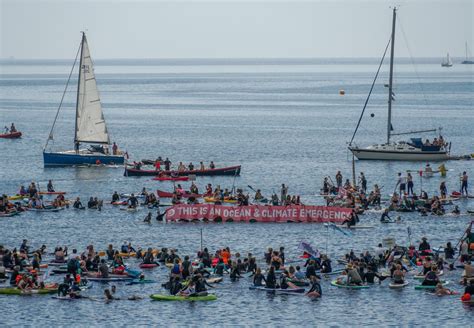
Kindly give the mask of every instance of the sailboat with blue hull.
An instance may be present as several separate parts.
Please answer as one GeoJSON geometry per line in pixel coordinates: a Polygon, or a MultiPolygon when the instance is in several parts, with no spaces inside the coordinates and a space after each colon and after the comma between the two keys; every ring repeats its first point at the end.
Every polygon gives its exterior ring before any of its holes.
{"type": "Polygon", "coordinates": [[[82,40],[68,80],[49,135],[43,153],[44,167],[55,166],[88,165],[101,164],[110,165],[124,163],[124,155],[118,151],[117,147],[113,147],[110,152],[110,139],[104,117],[94,72],[93,64],[86,36],[82,31],[82,40]],[[53,131],[59,114],[70,79],[78,58],[80,52],[80,57],[77,92],[75,125],[74,146],[73,150],[57,152],[47,151],[50,141],[54,141],[53,131]],[[90,147],[81,149],[81,144],[88,144],[90,147]]]}

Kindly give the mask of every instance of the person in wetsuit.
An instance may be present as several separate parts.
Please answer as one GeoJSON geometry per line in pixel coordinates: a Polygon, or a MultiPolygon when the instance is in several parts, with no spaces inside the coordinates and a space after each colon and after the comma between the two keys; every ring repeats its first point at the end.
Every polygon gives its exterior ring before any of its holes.
{"type": "Polygon", "coordinates": [[[309,297],[313,297],[314,298],[323,296],[322,295],[322,289],[318,279],[317,276],[311,276],[310,280],[311,286],[311,287],[307,293],[305,294],[309,297]]]}
{"type": "Polygon", "coordinates": [[[120,197],[118,193],[116,192],[118,191],[115,191],[112,196],[112,202],[118,202],[120,199],[120,197]]]}
{"type": "Polygon", "coordinates": [[[275,268],[272,266],[271,266],[268,272],[266,279],[265,278],[266,283],[266,287],[269,288],[276,288],[276,281],[275,268]]]}
{"type": "Polygon", "coordinates": [[[257,268],[253,278],[253,282],[254,286],[264,286],[263,281],[266,285],[266,280],[263,274],[262,273],[260,268],[257,268]]]}
{"type": "Polygon", "coordinates": [[[133,193],[132,193],[128,200],[129,206],[127,207],[132,208],[136,208],[138,204],[138,200],[133,193]]]}

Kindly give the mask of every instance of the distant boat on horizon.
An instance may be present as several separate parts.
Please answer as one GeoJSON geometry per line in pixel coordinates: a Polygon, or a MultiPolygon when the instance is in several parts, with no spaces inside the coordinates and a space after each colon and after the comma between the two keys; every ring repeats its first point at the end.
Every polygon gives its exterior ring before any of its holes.
{"type": "Polygon", "coordinates": [[[124,163],[124,154],[114,154],[109,151],[110,140],[102,109],[99,93],[95,77],[93,65],[87,40],[84,32],[82,32],[82,38],[79,50],[80,55],[75,120],[74,150],[58,152],[47,151],[48,143],[54,140],[53,133],[56,122],[68,85],[70,81],[72,72],[77,61],[77,54],[63,94],[61,101],[43,152],[44,166],[61,166],[91,164],[104,164],[108,165],[124,163]],[[79,149],[82,142],[90,145],[88,149],[79,149]]]}
{"type": "Polygon", "coordinates": [[[466,41],[465,46],[465,60],[460,63],[463,64],[474,64],[474,60],[470,60],[469,57],[470,59],[469,53],[468,44],[466,41]]]}
{"type": "Polygon", "coordinates": [[[450,58],[449,53],[448,51],[446,59],[441,64],[442,67],[452,67],[453,65],[453,64],[450,58]]]}

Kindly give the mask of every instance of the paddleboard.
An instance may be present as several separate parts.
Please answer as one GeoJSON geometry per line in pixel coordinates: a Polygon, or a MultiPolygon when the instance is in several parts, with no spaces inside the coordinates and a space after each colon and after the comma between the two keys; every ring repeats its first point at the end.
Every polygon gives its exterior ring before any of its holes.
{"type": "Polygon", "coordinates": [[[409,284],[409,282],[405,280],[403,284],[398,284],[391,282],[393,283],[389,283],[389,288],[394,289],[398,289],[403,288],[409,284]]]}
{"type": "Polygon", "coordinates": [[[338,284],[336,280],[335,280],[331,282],[332,287],[333,286],[335,286],[339,288],[354,289],[365,289],[370,288],[370,286],[364,285],[352,285],[338,284]]]}
{"type": "MultiPolygon", "coordinates": [[[[416,291],[417,290],[432,290],[436,289],[436,286],[430,286],[418,285],[414,287],[416,291]]],[[[447,281],[443,283],[442,284],[443,287],[449,284],[449,282],[447,281]]]]}
{"type": "Polygon", "coordinates": [[[211,294],[204,296],[194,296],[188,297],[172,295],[153,294],[149,296],[151,297],[150,298],[157,301],[212,301],[217,300],[217,296],[212,294],[211,294]]]}

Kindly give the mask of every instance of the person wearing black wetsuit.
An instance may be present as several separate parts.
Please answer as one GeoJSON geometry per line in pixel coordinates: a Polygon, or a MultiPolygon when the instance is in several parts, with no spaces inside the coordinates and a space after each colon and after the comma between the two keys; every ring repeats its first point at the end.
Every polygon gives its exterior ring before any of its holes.
{"type": "Polygon", "coordinates": [[[130,198],[128,199],[129,207],[130,208],[136,208],[138,204],[138,200],[133,193],[132,193],[130,198]]]}
{"type": "Polygon", "coordinates": [[[312,276],[310,280],[311,280],[311,287],[307,293],[306,294],[306,295],[316,297],[322,297],[322,289],[318,279],[316,276],[312,276]]]}
{"type": "Polygon", "coordinates": [[[117,192],[116,190],[112,196],[112,202],[118,202],[120,199],[120,197],[118,193],[117,192]]]}
{"type": "Polygon", "coordinates": [[[265,278],[266,283],[266,287],[269,288],[276,288],[276,283],[275,268],[272,266],[271,266],[267,275],[266,280],[265,278]]]}
{"type": "Polygon", "coordinates": [[[257,268],[253,278],[253,282],[254,286],[264,286],[263,282],[267,283],[266,282],[266,280],[264,276],[261,272],[261,269],[259,268],[257,268]]]}
{"type": "Polygon", "coordinates": [[[316,270],[315,261],[313,260],[311,260],[306,268],[306,278],[308,278],[308,279],[312,276],[316,276],[316,270]]]}

